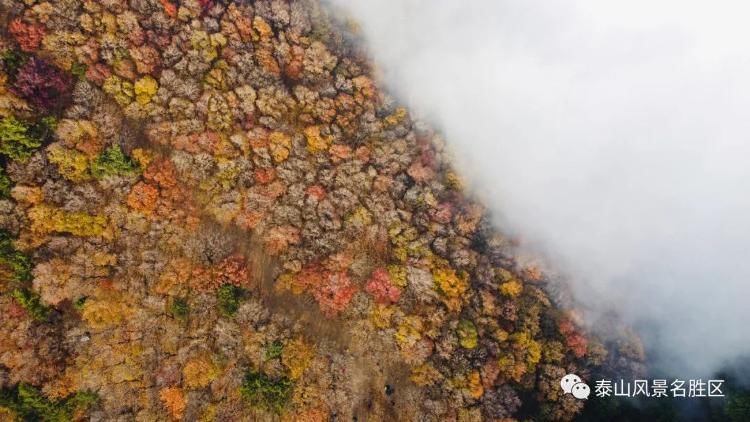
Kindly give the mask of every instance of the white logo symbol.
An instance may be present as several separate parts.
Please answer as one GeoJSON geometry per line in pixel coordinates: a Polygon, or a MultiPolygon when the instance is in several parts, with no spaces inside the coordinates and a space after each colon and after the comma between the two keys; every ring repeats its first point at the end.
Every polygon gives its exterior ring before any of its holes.
{"type": "Polygon", "coordinates": [[[567,374],[561,379],[560,384],[565,394],[572,393],[572,387],[576,384],[582,382],[581,378],[574,374],[567,374]]]}
{"type": "Polygon", "coordinates": [[[572,390],[572,394],[575,398],[580,399],[587,399],[590,394],[590,388],[586,383],[580,382],[573,386],[572,390]]]}
{"type": "Polygon", "coordinates": [[[571,393],[575,398],[580,399],[587,399],[590,394],[590,387],[586,383],[582,382],[581,378],[574,374],[567,374],[560,380],[560,385],[563,390],[565,394],[571,393]]]}

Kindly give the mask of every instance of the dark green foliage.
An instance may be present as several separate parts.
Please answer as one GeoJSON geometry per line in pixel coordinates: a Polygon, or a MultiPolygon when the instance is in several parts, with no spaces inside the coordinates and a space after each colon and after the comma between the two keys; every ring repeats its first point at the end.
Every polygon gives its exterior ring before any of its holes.
{"type": "Polygon", "coordinates": [[[0,267],[6,267],[11,273],[12,280],[18,283],[29,282],[32,278],[31,270],[32,266],[31,260],[24,254],[16,250],[14,244],[13,240],[7,232],[0,230],[0,267]]]}
{"type": "Polygon", "coordinates": [[[87,297],[85,296],[80,296],[74,303],[74,307],[79,311],[83,310],[84,307],[87,300],[87,297]]]}
{"type": "Polygon", "coordinates": [[[91,407],[96,403],[98,399],[98,395],[95,393],[87,391],[79,391],[65,401],[65,405],[70,408],[74,411],[85,410],[91,407]]]}
{"type": "Polygon", "coordinates": [[[221,313],[226,316],[233,316],[237,311],[242,301],[246,300],[246,290],[230,284],[224,284],[217,291],[217,296],[218,306],[221,313]]]}
{"type": "Polygon", "coordinates": [[[486,234],[482,231],[478,229],[472,237],[471,242],[471,247],[479,253],[484,254],[488,253],[490,249],[489,243],[486,234]]]}
{"type": "Polygon", "coordinates": [[[118,145],[113,145],[102,152],[91,164],[91,173],[95,178],[100,179],[110,176],[138,174],[139,167],[129,158],[124,154],[118,145]]]}
{"type": "Polygon", "coordinates": [[[750,391],[745,390],[732,393],[730,393],[725,407],[725,411],[729,421],[734,422],[741,422],[750,421],[750,391]]]}
{"type": "Polygon", "coordinates": [[[12,181],[7,175],[2,167],[0,167],[0,199],[5,199],[9,198],[12,186],[12,181]]]}
{"type": "Polygon", "coordinates": [[[81,80],[85,79],[85,77],[87,69],[87,65],[83,63],[77,62],[72,65],[70,72],[76,77],[81,80]]]}
{"type": "Polygon", "coordinates": [[[275,341],[266,346],[265,356],[266,360],[278,358],[282,353],[284,346],[280,341],[275,341]]]}
{"type": "Polygon", "coordinates": [[[241,397],[252,407],[270,411],[280,413],[291,398],[293,384],[288,378],[284,377],[277,379],[273,379],[262,373],[251,371],[246,374],[240,388],[241,397]]]}
{"type": "Polygon", "coordinates": [[[58,120],[53,116],[45,116],[47,117],[42,117],[39,121],[29,126],[28,135],[33,138],[38,140],[42,143],[46,142],[51,139],[57,126],[58,120]]]}
{"type": "Polygon", "coordinates": [[[587,400],[584,410],[576,419],[582,421],[611,421],[615,422],[620,421],[636,421],[645,420],[657,422],[673,422],[679,420],[678,415],[678,404],[676,400],[672,398],[653,400],[639,400],[630,398],[616,397],[609,397],[604,399],[596,398],[587,400]]]}
{"type": "Polygon", "coordinates": [[[16,160],[24,161],[28,159],[36,149],[43,145],[41,140],[30,135],[29,131],[30,127],[25,123],[18,120],[12,116],[7,116],[0,121],[0,153],[5,155],[10,158],[16,160]]]}
{"type": "Polygon", "coordinates": [[[27,61],[29,55],[18,49],[5,49],[0,56],[0,60],[2,60],[5,71],[12,81],[14,80],[19,68],[27,61]]]}
{"type": "Polygon", "coordinates": [[[54,401],[47,398],[35,388],[21,382],[16,388],[0,390],[0,405],[9,409],[24,421],[63,422],[73,421],[75,415],[88,409],[99,399],[96,394],[88,392],[79,392],[61,401],[54,401]]]}
{"type": "Polygon", "coordinates": [[[188,318],[189,312],[189,306],[186,300],[179,298],[175,298],[172,302],[170,309],[170,311],[174,318],[180,320],[184,320],[188,318]]]}
{"type": "Polygon", "coordinates": [[[22,306],[36,321],[46,321],[49,315],[50,309],[42,303],[40,296],[35,292],[29,289],[21,288],[13,290],[12,295],[21,307],[22,306]]]}
{"type": "Polygon", "coordinates": [[[750,360],[749,360],[727,371],[723,371],[716,375],[716,379],[724,379],[725,381],[722,390],[727,397],[718,400],[712,404],[714,409],[712,420],[717,421],[742,422],[750,422],[750,387],[747,383],[740,380],[738,374],[747,374],[750,369],[750,360]]]}
{"type": "Polygon", "coordinates": [[[37,149],[52,137],[58,120],[51,116],[44,117],[35,123],[31,124],[19,120],[12,116],[6,116],[0,122],[0,154],[4,154],[11,159],[23,161],[27,160],[33,153],[37,149]]]}

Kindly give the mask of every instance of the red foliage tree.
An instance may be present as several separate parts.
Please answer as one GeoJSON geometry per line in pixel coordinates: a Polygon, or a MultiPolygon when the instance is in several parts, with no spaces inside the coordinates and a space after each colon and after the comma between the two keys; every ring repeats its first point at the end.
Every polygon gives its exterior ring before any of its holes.
{"type": "Polygon", "coordinates": [[[394,285],[387,270],[383,268],[377,268],[373,273],[371,279],[367,282],[365,290],[374,297],[378,303],[394,303],[399,300],[401,292],[400,288],[394,285]]]}
{"type": "Polygon", "coordinates": [[[348,306],[357,290],[352,284],[350,279],[345,272],[337,272],[335,273],[327,273],[322,279],[322,284],[312,289],[312,295],[318,303],[324,315],[328,317],[334,317],[348,306]]]}
{"type": "Polygon", "coordinates": [[[231,284],[240,287],[249,287],[250,282],[250,278],[246,259],[240,255],[234,255],[226,258],[218,265],[218,272],[216,276],[220,283],[218,284],[231,284]]]}
{"type": "Polygon", "coordinates": [[[172,18],[176,18],[177,16],[177,6],[171,2],[167,0],[160,0],[161,5],[164,9],[166,15],[172,18]]]}
{"type": "Polygon", "coordinates": [[[72,81],[71,77],[52,65],[36,57],[32,56],[19,68],[12,89],[15,94],[23,98],[44,113],[48,113],[62,109],[70,102],[72,89],[72,81]]]}
{"type": "Polygon", "coordinates": [[[33,24],[28,24],[19,19],[14,19],[10,24],[8,29],[18,43],[21,49],[26,52],[30,52],[35,50],[39,47],[44,36],[44,29],[41,25],[33,24]]]}
{"type": "Polygon", "coordinates": [[[565,339],[565,343],[571,350],[576,357],[581,358],[586,354],[587,348],[587,340],[574,325],[569,319],[565,318],[559,322],[558,326],[560,332],[565,339]]]}
{"type": "Polygon", "coordinates": [[[198,2],[204,11],[209,9],[214,6],[214,1],[212,0],[198,0],[198,2]]]}
{"type": "Polygon", "coordinates": [[[262,168],[256,169],[254,173],[254,177],[257,183],[262,184],[267,184],[271,182],[275,179],[276,175],[276,170],[270,167],[268,168],[262,168]]]}

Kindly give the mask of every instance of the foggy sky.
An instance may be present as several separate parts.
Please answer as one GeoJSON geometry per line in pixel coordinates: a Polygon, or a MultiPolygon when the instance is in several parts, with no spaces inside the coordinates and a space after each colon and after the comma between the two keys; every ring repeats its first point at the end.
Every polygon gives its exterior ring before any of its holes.
{"type": "Polygon", "coordinates": [[[432,0],[334,0],[356,17],[391,90],[441,129],[450,147],[459,154],[460,163],[496,216],[499,225],[519,233],[573,279],[575,298],[593,309],[589,322],[596,321],[596,311],[617,308],[630,323],[643,328],[641,334],[660,362],[677,375],[705,373],[750,349],[750,144],[750,43],[750,4],[737,1],[653,1],[432,0]]]}

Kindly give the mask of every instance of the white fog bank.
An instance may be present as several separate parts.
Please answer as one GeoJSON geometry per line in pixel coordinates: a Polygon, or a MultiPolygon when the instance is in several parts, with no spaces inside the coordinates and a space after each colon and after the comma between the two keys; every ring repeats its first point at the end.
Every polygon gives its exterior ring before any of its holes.
{"type": "Polygon", "coordinates": [[[441,129],[502,226],[509,227],[542,250],[573,279],[576,299],[595,309],[617,308],[628,322],[642,328],[645,341],[673,371],[706,373],[738,355],[750,353],[750,41],[750,3],[738,1],[631,0],[626,2],[594,0],[334,0],[358,20],[373,55],[392,90],[441,129]]]}

